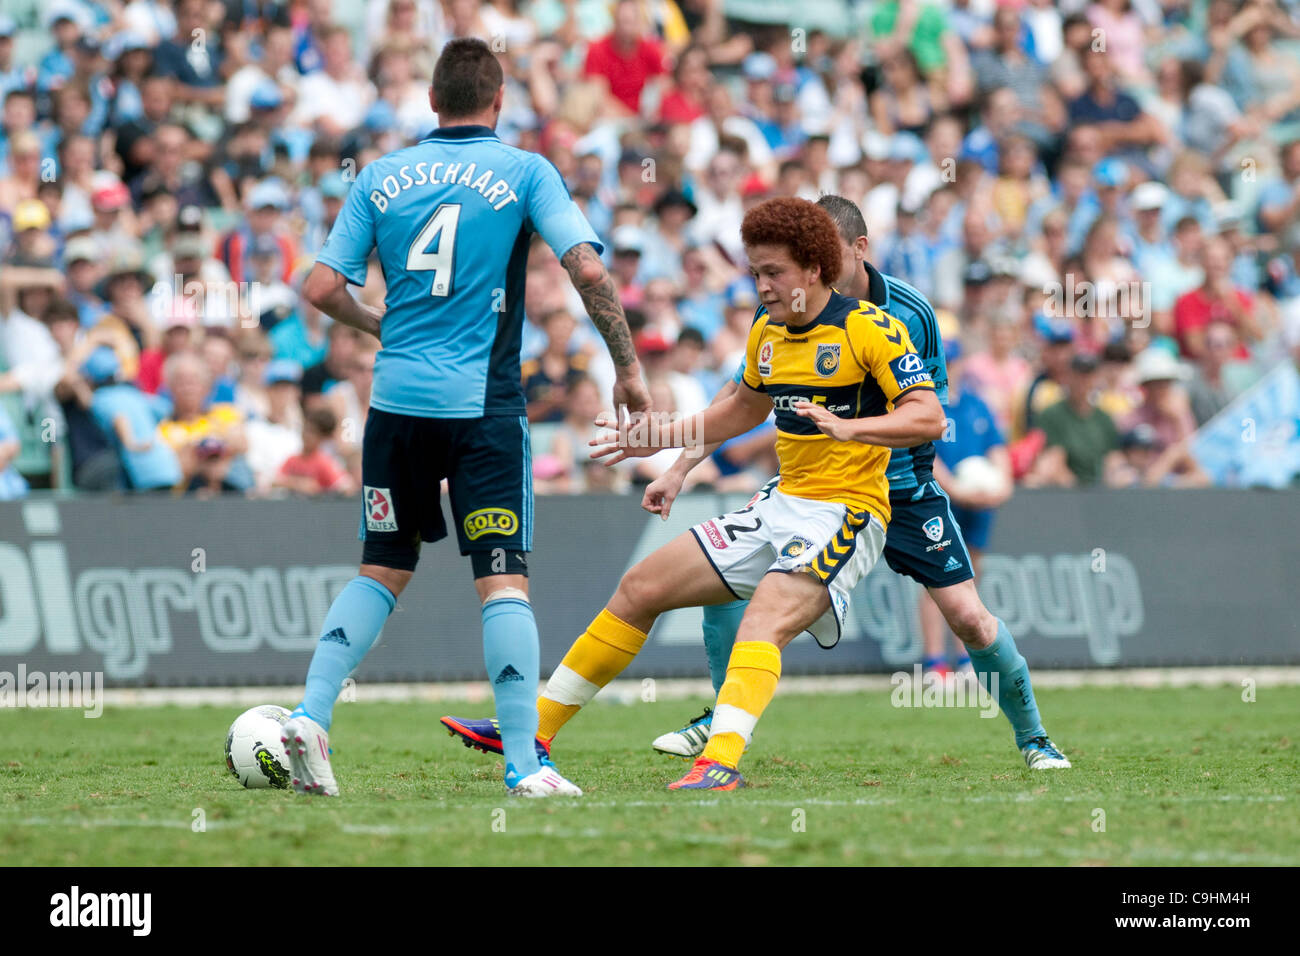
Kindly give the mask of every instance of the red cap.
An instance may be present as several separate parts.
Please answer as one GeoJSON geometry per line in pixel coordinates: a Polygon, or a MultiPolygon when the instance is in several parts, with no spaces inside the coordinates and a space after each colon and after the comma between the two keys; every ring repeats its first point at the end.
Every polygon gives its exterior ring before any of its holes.
{"type": "Polygon", "coordinates": [[[657,332],[651,331],[645,331],[638,334],[635,340],[635,347],[639,354],[658,354],[672,350],[672,343],[657,332]]]}
{"type": "Polygon", "coordinates": [[[94,190],[91,197],[93,206],[97,209],[106,211],[118,209],[126,205],[129,200],[130,194],[127,186],[119,182],[94,190]]]}

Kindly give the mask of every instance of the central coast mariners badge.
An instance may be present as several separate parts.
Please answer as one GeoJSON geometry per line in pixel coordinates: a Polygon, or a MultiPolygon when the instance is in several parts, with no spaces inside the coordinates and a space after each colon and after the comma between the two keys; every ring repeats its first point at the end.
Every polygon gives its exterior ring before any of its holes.
{"type": "Polygon", "coordinates": [[[840,356],[840,344],[818,344],[815,359],[815,368],[818,375],[824,377],[832,377],[838,369],[840,356]]]}
{"type": "Polygon", "coordinates": [[[780,551],[780,556],[784,558],[795,558],[801,556],[807,550],[813,547],[813,543],[809,540],[801,536],[795,536],[782,547],[780,551]]]}

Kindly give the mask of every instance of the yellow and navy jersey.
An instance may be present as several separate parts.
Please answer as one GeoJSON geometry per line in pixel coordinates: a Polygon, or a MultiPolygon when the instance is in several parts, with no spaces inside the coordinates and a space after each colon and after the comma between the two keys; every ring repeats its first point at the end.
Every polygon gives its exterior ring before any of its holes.
{"type": "Polygon", "coordinates": [[[797,497],[842,503],[854,511],[868,510],[887,524],[890,515],[889,486],[886,475],[891,449],[854,441],[840,442],[822,434],[811,420],[798,416],[793,403],[803,399],[823,406],[839,417],[847,419],[885,415],[900,395],[915,388],[935,389],[932,377],[914,348],[905,325],[868,301],[850,298],[833,291],[826,306],[810,324],[790,328],[759,310],[747,341],[744,384],[771,397],[775,410],[781,491],[797,497]]]}
{"type": "MultiPolygon", "coordinates": [[[[931,375],[938,400],[943,404],[947,403],[947,375],[944,346],[933,307],[919,291],[896,277],[879,272],[869,263],[863,262],[868,284],[867,299],[905,325],[912,342],[931,375]]],[[[933,480],[932,465],[936,450],[933,443],[927,441],[911,448],[893,448],[887,472],[891,494],[896,499],[911,499],[917,488],[933,480]]],[[[738,386],[743,380],[744,362],[731,378],[738,386]]]]}

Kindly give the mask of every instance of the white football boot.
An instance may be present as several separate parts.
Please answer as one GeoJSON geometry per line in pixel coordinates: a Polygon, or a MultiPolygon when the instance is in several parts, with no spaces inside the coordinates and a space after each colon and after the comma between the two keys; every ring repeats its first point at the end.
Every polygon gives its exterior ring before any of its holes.
{"type": "Polygon", "coordinates": [[[583,793],[581,789],[558,773],[554,766],[544,764],[537,772],[526,776],[507,776],[508,795],[532,798],[543,798],[557,796],[581,797],[583,793]]]}
{"type": "Polygon", "coordinates": [[[1034,770],[1057,769],[1067,769],[1072,767],[1071,763],[1046,735],[1033,738],[1020,748],[1029,769],[1034,770]]]}
{"type": "Polygon", "coordinates": [[[654,750],[672,756],[692,759],[701,755],[708,741],[713,713],[712,708],[706,707],[703,714],[694,718],[680,729],[657,737],[652,744],[654,750]]]}
{"type": "Polygon", "coordinates": [[[340,792],[331,767],[328,733],[310,717],[300,714],[289,719],[283,727],[281,739],[290,762],[291,783],[294,790],[307,795],[339,796],[340,792]]]}

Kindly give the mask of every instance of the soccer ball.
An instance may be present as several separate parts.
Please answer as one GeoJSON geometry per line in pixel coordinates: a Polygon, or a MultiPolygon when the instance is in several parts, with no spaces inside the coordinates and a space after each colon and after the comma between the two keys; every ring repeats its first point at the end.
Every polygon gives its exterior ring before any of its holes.
{"type": "Polygon", "coordinates": [[[281,739],[283,726],[291,716],[290,711],[277,705],[261,705],[249,709],[238,717],[229,728],[225,743],[225,755],[227,770],[246,788],[254,789],[270,787],[284,789],[288,787],[290,779],[289,763],[281,739]]]}

